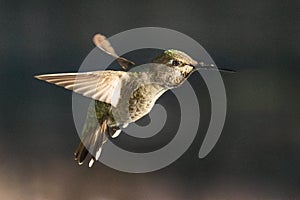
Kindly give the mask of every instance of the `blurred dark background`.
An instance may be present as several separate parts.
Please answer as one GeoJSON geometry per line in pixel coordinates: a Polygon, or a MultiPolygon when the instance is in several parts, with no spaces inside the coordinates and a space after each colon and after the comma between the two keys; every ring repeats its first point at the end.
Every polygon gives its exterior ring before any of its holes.
{"type": "MultiPolygon", "coordinates": [[[[84,199],[88,200],[141,199],[300,199],[300,125],[299,34],[299,2],[295,1],[175,1],[90,1],[86,2],[66,1],[33,1],[15,2],[0,0],[0,88],[1,94],[0,113],[0,199],[84,199]],[[239,73],[232,75],[223,75],[227,92],[228,112],[225,126],[219,141],[213,150],[206,158],[201,160],[197,157],[209,120],[209,100],[205,84],[199,76],[193,75],[190,81],[199,86],[197,92],[200,102],[202,119],[196,140],[184,155],[173,164],[159,171],[143,174],[128,174],[111,169],[98,162],[91,170],[85,166],[79,167],[73,160],[73,152],[80,140],[76,132],[72,116],[71,93],[60,88],[35,80],[33,75],[54,72],[77,71],[85,56],[93,49],[91,39],[95,32],[100,32],[109,37],[124,30],[146,26],[153,26],[169,28],[185,33],[200,43],[210,54],[217,65],[235,68],[239,73]]],[[[160,101],[164,102],[171,95],[167,93],[160,101]]]]}

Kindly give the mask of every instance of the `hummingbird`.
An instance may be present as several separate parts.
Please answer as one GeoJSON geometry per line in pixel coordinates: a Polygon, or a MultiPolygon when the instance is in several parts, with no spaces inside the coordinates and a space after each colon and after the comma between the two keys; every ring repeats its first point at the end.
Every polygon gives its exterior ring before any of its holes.
{"type": "Polygon", "coordinates": [[[72,73],[61,73],[38,75],[35,78],[60,86],[79,94],[92,99],[93,101],[88,108],[85,124],[83,128],[81,141],[74,153],[74,158],[80,166],[89,159],[88,167],[92,167],[95,161],[99,160],[103,146],[108,138],[113,139],[119,136],[123,128],[127,128],[128,124],[135,122],[149,113],[157,100],[163,93],[174,88],[178,87],[186,81],[191,74],[198,70],[215,70],[227,72],[234,72],[233,70],[217,68],[214,64],[207,64],[203,62],[198,62],[185,53],[179,50],[171,49],[166,50],[145,65],[136,66],[135,63],[117,55],[114,49],[106,37],[100,34],[96,34],[93,38],[93,43],[101,50],[115,58],[124,70],[105,70],[88,72],[72,73]]]}

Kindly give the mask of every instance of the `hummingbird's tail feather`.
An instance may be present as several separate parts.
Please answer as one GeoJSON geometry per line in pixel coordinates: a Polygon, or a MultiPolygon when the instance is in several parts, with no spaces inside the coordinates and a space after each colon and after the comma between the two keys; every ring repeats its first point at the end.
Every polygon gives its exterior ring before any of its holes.
{"type": "Polygon", "coordinates": [[[103,120],[102,122],[94,133],[85,134],[80,143],[74,154],[74,158],[78,163],[81,166],[88,157],[90,158],[89,164],[89,167],[92,167],[93,163],[97,160],[98,160],[101,154],[103,144],[107,141],[107,120],[103,120]]]}
{"type": "Polygon", "coordinates": [[[85,123],[81,137],[81,141],[79,145],[74,154],[74,158],[81,166],[86,160],[89,162],[88,165],[91,168],[95,161],[99,160],[102,150],[103,146],[107,140],[107,136],[110,136],[111,133],[115,133],[111,130],[119,130],[116,128],[110,128],[108,124],[110,118],[109,115],[111,105],[107,104],[103,102],[96,101],[92,101],[89,106],[88,109],[85,123]]]}
{"type": "Polygon", "coordinates": [[[74,158],[77,162],[78,160],[78,164],[81,165],[82,165],[85,159],[89,153],[88,151],[82,142],[80,142],[80,143],[74,154],[75,157],[74,158]]]}

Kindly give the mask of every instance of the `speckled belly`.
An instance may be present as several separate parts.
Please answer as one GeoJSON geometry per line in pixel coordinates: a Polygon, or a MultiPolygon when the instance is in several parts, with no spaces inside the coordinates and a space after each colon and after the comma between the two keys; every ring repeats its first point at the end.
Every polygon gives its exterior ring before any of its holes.
{"type": "Polygon", "coordinates": [[[153,106],[156,101],[166,90],[160,86],[158,85],[145,85],[140,87],[135,91],[134,91],[130,98],[129,103],[129,113],[132,121],[135,121],[139,119],[150,112],[153,106]]]}
{"type": "Polygon", "coordinates": [[[159,85],[152,85],[148,84],[150,85],[141,85],[136,89],[133,91],[128,90],[124,92],[116,108],[113,108],[112,113],[115,120],[117,124],[127,124],[135,121],[139,119],[150,112],[153,106],[156,101],[166,90],[166,89],[159,85]]]}

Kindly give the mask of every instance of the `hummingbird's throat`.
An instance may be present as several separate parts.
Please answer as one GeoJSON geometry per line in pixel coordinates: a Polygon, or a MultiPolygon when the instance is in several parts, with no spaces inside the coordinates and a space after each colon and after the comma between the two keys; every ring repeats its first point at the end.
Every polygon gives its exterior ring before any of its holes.
{"type": "Polygon", "coordinates": [[[175,69],[178,70],[185,79],[189,77],[190,74],[194,71],[194,67],[189,65],[184,65],[186,66],[178,67],[175,69]]]}

